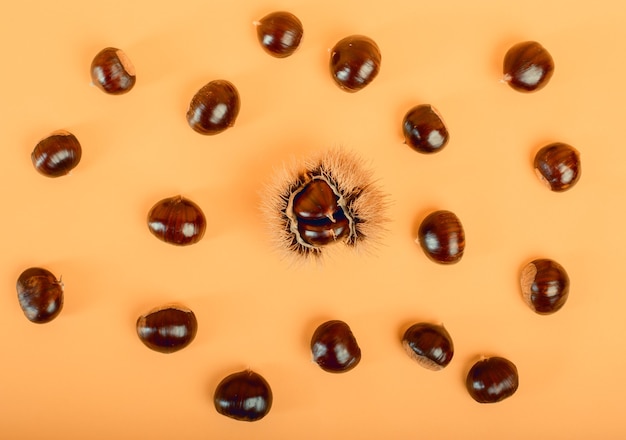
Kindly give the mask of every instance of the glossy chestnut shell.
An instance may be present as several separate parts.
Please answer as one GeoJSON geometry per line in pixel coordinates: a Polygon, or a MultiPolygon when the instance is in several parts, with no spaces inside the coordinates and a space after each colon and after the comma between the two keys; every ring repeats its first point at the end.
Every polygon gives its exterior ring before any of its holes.
{"type": "Polygon", "coordinates": [[[568,298],[569,292],[569,278],[564,268],[558,263],[550,259],[536,259],[527,264],[522,270],[520,281],[522,294],[525,303],[534,311],[539,314],[551,314],[561,309],[564,305],[568,298]]]}
{"type": "Polygon", "coordinates": [[[425,368],[436,371],[445,368],[452,360],[454,353],[454,348],[451,336],[443,326],[427,323],[417,323],[408,328],[405,332],[402,339],[402,344],[407,354],[425,368]]]}
{"type": "Polygon", "coordinates": [[[402,127],[405,143],[413,149],[421,153],[434,153],[442,150],[447,144],[449,140],[449,133],[439,113],[430,104],[422,104],[414,107],[409,110],[403,118],[402,127]]]}
{"type": "Polygon", "coordinates": [[[257,26],[257,36],[260,44],[267,53],[278,58],[284,58],[293,54],[298,48],[303,35],[303,27],[301,22],[294,14],[283,11],[279,11],[268,14],[255,23],[257,26]]]}
{"type": "Polygon", "coordinates": [[[181,246],[194,244],[201,240],[204,235],[206,228],[206,219],[204,214],[198,205],[190,200],[179,195],[160,200],[149,210],[147,221],[150,232],[159,239],[167,243],[181,246]]]}
{"type": "Polygon", "coordinates": [[[65,130],[58,130],[38,142],[31,154],[31,160],[36,170],[43,175],[49,177],[58,177],[66,175],[79,164],[82,156],[82,148],[77,138],[71,133],[65,130]]]}
{"type": "Polygon", "coordinates": [[[252,422],[260,420],[268,414],[272,406],[273,396],[269,383],[259,374],[250,370],[246,370],[240,372],[234,373],[223,379],[218,385],[214,393],[214,404],[218,413],[236,420],[252,422]]]}
{"type": "Polygon", "coordinates": [[[165,353],[172,353],[180,350],[188,346],[194,339],[197,333],[198,325],[196,317],[192,310],[186,307],[178,305],[169,305],[156,308],[143,315],[138,318],[136,324],[136,329],[139,339],[149,348],[158,352],[165,353]]]}
{"type": "Polygon", "coordinates": [[[294,196],[292,210],[297,222],[298,232],[302,240],[311,245],[323,246],[344,238],[350,233],[350,222],[345,213],[338,203],[339,198],[332,188],[325,180],[316,179],[309,182],[294,196]]]}
{"type": "Polygon", "coordinates": [[[22,272],[18,278],[16,286],[19,304],[23,312],[28,320],[35,323],[46,323],[57,317],[61,311],[64,303],[64,284],[54,276],[51,272],[46,269],[38,267],[31,267],[22,272]]]}
{"type": "Polygon", "coordinates": [[[418,230],[418,241],[425,253],[432,261],[442,264],[454,264],[461,260],[464,252],[465,244],[465,233],[459,218],[452,212],[444,210],[438,210],[428,215],[422,222],[418,230]]]}
{"type": "Polygon", "coordinates": [[[188,123],[192,129],[201,134],[206,135],[214,135],[222,132],[228,128],[234,125],[240,110],[240,99],[238,91],[234,85],[230,82],[225,80],[214,80],[202,87],[193,97],[190,103],[186,116],[188,123]]]}
{"type": "Polygon", "coordinates": [[[471,397],[476,401],[480,403],[495,403],[510,397],[517,391],[519,383],[518,371],[515,365],[507,359],[500,357],[491,357],[480,360],[473,365],[467,374],[466,383],[466,388],[471,397]]]}
{"type": "Polygon", "coordinates": [[[580,154],[573,146],[560,142],[555,142],[542,147],[536,154],[534,161],[535,172],[540,179],[545,182],[552,191],[559,192],[565,191],[573,187],[579,180],[581,173],[580,154]]]}
{"type": "Polygon", "coordinates": [[[323,370],[333,373],[342,373],[350,370],[357,366],[361,359],[361,351],[353,334],[350,328],[345,322],[338,320],[331,320],[322,324],[315,330],[310,343],[313,359],[323,370]]]}
{"type": "Polygon", "coordinates": [[[362,35],[352,35],[342,39],[334,45],[331,51],[330,64],[330,69],[332,77],[337,85],[346,92],[355,92],[362,89],[373,81],[379,73],[381,62],[381,53],[379,48],[375,42],[370,38],[362,35]]]}
{"type": "Polygon", "coordinates": [[[136,76],[134,67],[130,60],[122,50],[112,47],[107,47],[99,52],[94,58],[91,64],[91,77],[93,84],[106,93],[114,95],[124,94],[130,91],[134,86],[136,82],[136,76]]]}
{"type": "Polygon", "coordinates": [[[534,41],[526,41],[514,45],[506,52],[503,65],[504,81],[514,89],[521,92],[530,92],[537,91],[545,87],[551,78],[554,72],[554,62],[552,57],[548,51],[540,44],[534,41]]]}

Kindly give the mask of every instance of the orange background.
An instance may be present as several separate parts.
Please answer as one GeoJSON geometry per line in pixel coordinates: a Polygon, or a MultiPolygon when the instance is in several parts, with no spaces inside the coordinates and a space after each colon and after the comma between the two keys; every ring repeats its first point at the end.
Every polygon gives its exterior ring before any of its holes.
{"type": "Polygon", "coordinates": [[[201,439],[618,438],[626,436],[623,408],[626,330],[624,284],[624,119],[626,51],[626,10],[619,1],[572,2],[564,1],[345,1],[84,1],[13,1],[0,18],[3,64],[0,86],[0,174],[3,184],[0,320],[3,344],[0,383],[0,437],[6,439],[201,439]],[[292,267],[274,252],[259,212],[259,192],[281,163],[335,146],[357,151],[372,167],[382,189],[391,196],[389,232],[373,255],[345,254],[321,266],[292,267]],[[216,413],[211,393],[223,376],[248,367],[263,375],[274,389],[274,404],[269,416],[256,423],[237,422],[216,413]],[[165,355],[148,350],[135,335],[135,321],[140,314],[168,302],[180,302],[193,309],[200,323],[196,340],[181,352],[165,355]],[[383,54],[380,75],[356,95],[343,92],[332,82],[327,66],[330,46],[349,34],[365,34],[376,40],[383,54]],[[200,243],[181,249],[158,241],[147,231],[146,214],[156,201],[179,193],[199,203],[208,218],[208,232],[200,243]],[[235,126],[218,136],[201,136],[189,128],[184,117],[192,95],[212,79],[228,79],[238,87],[243,105],[235,126]],[[520,267],[536,257],[552,258],[564,265],[571,279],[570,297],[564,308],[552,316],[536,316],[522,301],[518,285],[520,267]],[[19,308],[14,285],[19,274],[30,266],[44,266],[64,279],[66,305],[57,319],[41,326],[28,322],[19,308]],[[534,94],[520,94],[500,82],[502,57],[509,46],[523,40],[537,40],[553,54],[556,70],[548,87],[534,94]],[[325,319],[342,319],[350,325],[363,351],[362,363],[344,375],[327,374],[311,362],[308,346],[313,329],[325,319]],[[454,266],[439,266],[428,260],[414,241],[418,222],[434,208],[454,211],[464,224],[467,242],[464,259],[454,266]],[[513,397],[494,405],[479,405],[463,388],[466,371],[480,355],[504,355],[518,366],[521,387],[513,397]],[[452,363],[439,373],[426,370],[407,357],[398,341],[406,326],[419,321],[444,322],[457,348],[452,363]],[[549,192],[531,171],[535,151],[552,140],[570,143],[581,152],[582,178],[572,190],[560,194],[549,192]],[[399,124],[406,110],[423,102],[437,107],[450,130],[450,144],[437,155],[421,155],[404,146],[399,124]],[[83,160],[70,176],[50,180],[35,172],[29,153],[41,138],[62,127],[75,134],[83,146],[83,160]],[[301,48],[289,59],[273,59],[260,48],[252,22],[281,8],[295,13],[305,25],[301,48]],[[123,49],[137,69],[137,85],[128,95],[109,96],[90,86],[89,65],[94,55],[107,45],[123,49]]]}

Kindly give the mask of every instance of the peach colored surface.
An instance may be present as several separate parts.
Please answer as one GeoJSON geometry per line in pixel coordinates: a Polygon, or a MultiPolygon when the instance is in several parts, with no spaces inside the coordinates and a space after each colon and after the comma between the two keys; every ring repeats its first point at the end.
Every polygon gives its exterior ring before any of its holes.
{"type": "Polygon", "coordinates": [[[17,1],[4,8],[0,30],[3,60],[0,88],[0,172],[3,190],[0,321],[3,345],[0,381],[0,439],[292,439],[625,438],[624,402],[626,360],[624,194],[626,189],[624,133],[626,10],[620,1],[379,1],[108,1],[17,1]],[[358,152],[372,167],[381,187],[391,196],[389,232],[373,255],[344,253],[323,265],[293,268],[273,251],[259,212],[261,188],[283,162],[338,145],[358,152]],[[274,389],[274,406],[267,417],[255,423],[237,422],[216,413],[211,393],[223,376],[248,367],[263,375],[274,389]],[[181,302],[195,311],[199,322],[198,338],[184,350],[167,356],[147,349],[135,335],[135,321],[140,314],[168,302],[181,302]],[[343,92],[331,80],[327,66],[330,46],[348,34],[366,34],[380,44],[382,71],[372,84],[354,95],[343,92]],[[200,243],[181,249],[158,241],[147,231],[146,214],[155,201],[180,193],[200,204],[208,219],[208,232],[200,243]],[[212,79],[228,79],[238,87],[243,102],[236,126],[217,136],[201,136],[189,128],[184,117],[192,95],[212,79]],[[517,282],[522,265],[536,257],[553,258],[564,266],[572,279],[569,301],[553,316],[536,316],[522,301],[517,282]],[[557,67],[550,83],[536,94],[520,94],[501,82],[501,61],[508,46],[523,40],[538,40],[552,53],[557,67]],[[58,318],[43,326],[28,322],[19,307],[14,285],[19,274],[29,266],[43,266],[64,278],[65,306],[58,318]],[[342,319],[350,325],[363,351],[362,363],[344,375],[327,374],[312,362],[308,344],[314,328],[325,319],[342,319]],[[414,242],[418,222],[434,208],[455,211],[465,227],[467,246],[463,260],[454,266],[434,265],[414,242]],[[481,355],[501,355],[519,367],[520,387],[514,397],[494,405],[479,405],[468,396],[463,381],[471,364],[481,355]],[[405,327],[417,321],[444,322],[457,348],[451,364],[439,373],[423,369],[405,354],[399,342],[405,327]],[[551,141],[569,142],[582,153],[582,178],[571,191],[551,193],[531,171],[535,150],[551,141]],[[406,110],[418,103],[430,103],[440,111],[451,133],[450,144],[437,155],[421,155],[404,146],[399,124],[406,110]],[[39,139],[60,128],[73,132],[83,144],[83,160],[70,176],[50,180],[35,172],[29,155],[39,139]],[[270,11],[287,9],[303,20],[304,36],[300,49],[289,59],[273,59],[260,48],[252,23],[270,11]],[[90,85],[89,66],[94,55],[107,45],[122,48],[135,65],[138,83],[128,95],[109,96],[90,85]]]}

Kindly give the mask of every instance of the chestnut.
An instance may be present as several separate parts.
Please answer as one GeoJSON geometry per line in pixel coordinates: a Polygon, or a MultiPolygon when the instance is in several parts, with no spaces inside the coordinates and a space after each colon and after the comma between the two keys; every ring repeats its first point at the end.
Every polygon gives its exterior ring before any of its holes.
{"type": "Polygon", "coordinates": [[[405,332],[402,338],[402,344],[407,354],[425,368],[436,371],[444,368],[449,364],[453,357],[454,353],[454,348],[452,340],[448,332],[442,325],[438,325],[427,323],[418,323],[409,327],[405,332]]]}
{"type": "Polygon", "coordinates": [[[294,14],[283,11],[277,11],[266,15],[257,22],[255,22],[258,40],[261,45],[266,52],[271,55],[278,58],[284,58],[293,54],[298,48],[303,35],[303,27],[301,22],[294,14]]]}
{"type": "Polygon", "coordinates": [[[517,391],[519,383],[518,371],[515,365],[507,359],[500,357],[492,357],[482,359],[475,363],[468,372],[466,379],[466,388],[471,397],[476,401],[480,403],[495,403],[510,397],[517,391]]]}
{"type": "Polygon", "coordinates": [[[201,240],[204,235],[206,228],[206,219],[204,214],[201,209],[197,204],[190,200],[179,195],[170,197],[161,200],[154,205],[149,212],[147,221],[149,230],[154,236],[167,243],[181,246],[194,244],[201,240]]]}
{"type": "Polygon", "coordinates": [[[64,286],[61,280],[56,278],[49,270],[39,267],[31,267],[22,272],[18,278],[16,286],[19,304],[23,312],[28,320],[34,323],[46,323],[57,317],[61,311],[64,303],[64,286]]]}
{"type": "Polygon", "coordinates": [[[65,130],[57,130],[38,142],[31,154],[31,160],[36,170],[43,175],[49,177],[58,177],[66,175],[79,164],[82,156],[82,148],[77,138],[71,133],[65,130]]]}
{"type": "Polygon", "coordinates": [[[323,370],[333,373],[342,373],[350,370],[357,366],[361,359],[361,351],[353,334],[350,328],[345,322],[338,320],[330,320],[318,326],[313,335],[310,343],[313,359],[323,370]]]}
{"type": "Polygon", "coordinates": [[[522,270],[520,280],[522,295],[525,302],[531,309],[537,313],[542,315],[551,314],[561,309],[567,300],[569,293],[569,278],[564,268],[558,263],[550,259],[535,259],[526,265],[522,270]]]}
{"type": "Polygon", "coordinates": [[[259,374],[250,370],[246,370],[231,374],[222,380],[218,385],[214,393],[214,405],[218,413],[236,420],[252,422],[260,420],[268,414],[272,406],[273,396],[269,383],[259,374]]]}
{"type": "Polygon", "coordinates": [[[537,91],[545,87],[553,75],[555,66],[553,59],[549,52],[540,44],[534,41],[525,41],[514,45],[505,54],[503,65],[503,81],[507,83],[515,90],[522,92],[530,92],[537,91]]]}
{"type": "Polygon", "coordinates": [[[447,145],[449,138],[448,131],[441,117],[435,108],[428,104],[422,104],[414,107],[409,110],[403,118],[402,127],[405,143],[413,149],[421,153],[434,153],[440,151],[447,145]]]}
{"type": "Polygon", "coordinates": [[[124,94],[130,91],[134,86],[136,82],[135,68],[130,60],[122,50],[112,47],[107,47],[99,52],[94,58],[91,64],[91,76],[93,84],[106,93],[114,95],[124,94]]]}
{"type": "Polygon", "coordinates": [[[379,48],[372,38],[360,35],[352,35],[342,39],[334,45],[331,51],[330,62],[330,69],[332,77],[337,85],[343,90],[347,92],[357,92],[372,82],[379,73],[381,61],[381,53],[379,48]]]}
{"type": "Polygon", "coordinates": [[[199,90],[193,97],[191,101],[186,115],[187,121],[191,128],[197,132],[204,135],[214,135],[222,132],[228,128],[234,125],[240,110],[240,99],[238,91],[234,85],[230,82],[225,80],[215,80],[208,83],[199,90]]]}
{"type": "Polygon", "coordinates": [[[442,264],[454,264],[461,260],[464,252],[465,244],[465,235],[464,230],[458,217],[452,212],[445,210],[439,210],[433,212],[423,219],[419,227],[417,241],[420,245],[425,253],[432,261],[442,264]]]}
{"type": "Polygon", "coordinates": [[[555,142],[542,147],[536,154],[534,161],[534,168],[537,175],[552,191],[559,192],[565,191],[573,187],[579,180],[581,173],[580,154],[573,146],[560,142],[555,142]]]}
{"type": "Polygon", "coordinates": [[[196,317],[192,310],[184,306],[178,305],[168,305],[155,308],[144,314],[139,317],[136,322],[136,329],[139,339],[149,348],[155,351],[163,353],[172,353],[180,350],[188,346],[194,339],[196,335],[198,326],[196,317]]]}

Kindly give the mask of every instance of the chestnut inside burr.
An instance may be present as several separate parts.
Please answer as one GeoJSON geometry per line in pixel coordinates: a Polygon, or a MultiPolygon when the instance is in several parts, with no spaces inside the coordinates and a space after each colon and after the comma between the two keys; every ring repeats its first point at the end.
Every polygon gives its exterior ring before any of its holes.
{"type": "Polygon", "coordinates": [[[71,133],[65,130],[58,130],[38,142],[31,154],[31,160],[36,170],[43,175],[49,177],[58,177],[66,175],[79,164],[82,156],[82,148],[77,138],[71,133]]]}
{"type": "Polygon", "coordinates": [[[288,12],[282,11],[278,11],[269,14],[260,19],[257,23],[257,36],[260,44],[267,53],[278,58],[284,58],[293,54],[298,48],[303,35],[303,27],[301,21],[294,15],[288,12]]]}
{"type": "Polygon", "coordinates": [[[545,315],[554,313],[562,308],[568,299],[569,293],[569,278],[564,268],[558,263],[550,259],[536,259],[529,263],[523,268],[520,281],[521,285],[522,295],[526,304],[536,313],[545,315]]]}
{"type": "Polygon", "coordinates": [[[63,308],[64,300],[64,284],[53,275],[49,270],[38,267],[32,267],[22,272],[18,278],[16,286],[19,304],[24,314],[28,320],[34,323],[46,323],[57,317],[63,308]]]}
{"type": "Polygon", "coordinates": [[[540,179],[544,181],[551,190],[557,192],[562,192],[571,189],[579,180],[581,173],[580,154],[573,146],[560,142],[555,142],[542,147],[536,154],[534,161],[534,165],[535,171],[540,179]]]}
{"type": "Polygon", "coordinates": [[[517,368],[510,360],[500,357],[489,357],[481,360],[475,363],[468,372],[466,379],[466,388],[471,397],[476,401],[480,403],[496,403],[512,396],[518,390],[519,380],[517,368]]]}
{"type": "Polygon", "coordinates": [[[452,360],[454,353],[454,348],[452,339],[447,331],[442,325],[438,325],[427,323],[417,323],[408,328],[405,332],[402,339],[402,344],[409,356],[425,368],[436,371],[445,368],[452,360]]]}
{"type": "Polygon", "coordinates": [[[246,370],[240,372],[234,373],[223,379],[218,385],[214,393],[214,406],[218,413],[236,420],[252,422],[260,420],[268,414],[272,406],[273,396],[269,383],[259,374],[250,370],[246,370]]]}
{"type": "Polygon", "coordinates": [[[360,35],[351,35],[337,42],[331,51],[330,66],[331,75],[337,85],[346,92],[356,92],[362,89],[373,81],[379,73],[381,61],[381,52],[377,45],[371,38],[360,35]]]}
{"type": "Polygon", "coordinates": [[[337,320],[331,320],[320,325],[315,331],[312,337],[310,345],[314,361],[325,371],[333,373],[342,373],[350,370],[357,366],[361,359],[361,350],[350,328],[345,322],[337,320]]]}
{"type": "Polygon", "coordinates": [[[117,95],[123,94],[129,92],[134,86],[136,82],[136,78],[134,66],[126,55],[122,50],[112,47],[107,47],[98,53],[94,58],[91,64],[91,76],[93,84],[108,94],[117,95]]]}
{"type": "Polygon", "coordinates": [[[465,247],[465,233],[460,221],[454,213],[444,210],[439,210],[428,215],[421,223],[418,232],[418,241],[427,256],[433,261],[442,264],[454,264],[461,260],[465,247]]]}
{"type": "Polygon", "coordinates": [[[526,41],[514,45],[509,49],[505,55],[503,65],[504,81],[514,89],[521,92],[532,92],[537,91],[545,87],[551,78],[554,72],[554,62],[552,57],[548,51],[540,44],[534,41],[526,41]]]}
{"type": "Polygon", "coordinates": [[[206,219],[203,212],[197,204],[179,195],[163,199],[156,203],[149,211],[147,221],[149,230],[154,236],[163,241],[170,244],[182,246],[194,244],[201,240],[204,235],[206,228],[206,219]]]}
{"type": "Polygon", "coordinates": [[[315,178],[303,184],[300,189],[293,194],[291,202],[288,208],[288,215],[292,220],[292,229],[297,232],[298,239],[308,246],[324,246],[348,238],[351,233],[352,220],[347,213],[344,202],[340,197],[329,181],[323,178],[315,178]]]}
{"type": "Polygon", "coordinates": [[[413,149],[421,153],[434,153],[440,151],[447,145],[449,138],[448,131],[439,113],[430,105],[426,104],[422,104],[414,107],[409,110],[404,117],[402,127],[405,143],[413,149]]]}
{"type": "Polygon", "coordinates": [[[186,116],[188,123],[193,130],[204,135],[215,135],[222,132],[230,127],[234,125],[240,110],[240,99],[238,91],[234,85],[230,82],[225,80],[215,80],[208,83],[199,90],[193,97],[190,103],[186,116]]]}
{"type": "Polygon", "coordinates": [[[183,306],[164,306],[152,310],[138,318],[136,324],[136,329],[139,339],[149,348],[155,351],[163,353],[172,353],[181,350],[190,344],[196,336],[198,325],[195,315],[191,310],[183,306]]]}

